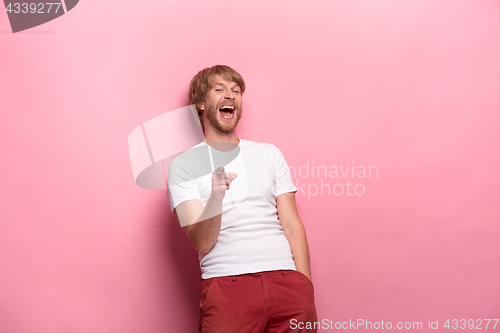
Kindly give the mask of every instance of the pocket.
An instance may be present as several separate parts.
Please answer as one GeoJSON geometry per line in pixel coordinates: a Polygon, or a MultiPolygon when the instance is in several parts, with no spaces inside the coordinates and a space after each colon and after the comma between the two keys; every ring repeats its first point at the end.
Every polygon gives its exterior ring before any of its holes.
{"type": "Polygon", "coordinates": [[[304,274],[298,271],[295,272],[303,279],[307,280],[307,281],[311,287],[314,293],[314,286],[311,280],[304,274]]]}
{"type": "Polygon", "coordinates": [[[204,304],[206,304],[208,297],[210,293],[211,287],[214,281],[214,278],[212,278],[208,279],[202,280],[201,288],[200,301],[200,312],[202,312],[202,307],[203,309],[204,304]]]}

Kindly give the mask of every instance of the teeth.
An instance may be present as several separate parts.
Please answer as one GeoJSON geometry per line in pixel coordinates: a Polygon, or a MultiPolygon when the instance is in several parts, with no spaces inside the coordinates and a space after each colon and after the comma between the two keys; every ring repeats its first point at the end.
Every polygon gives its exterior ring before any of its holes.
{"type": "Polygon", "coordinates": [[[234,110],[234,107],[230,106],[223,106],[219,109],[222,110],[226,109],[233,110],[234,110]]]}

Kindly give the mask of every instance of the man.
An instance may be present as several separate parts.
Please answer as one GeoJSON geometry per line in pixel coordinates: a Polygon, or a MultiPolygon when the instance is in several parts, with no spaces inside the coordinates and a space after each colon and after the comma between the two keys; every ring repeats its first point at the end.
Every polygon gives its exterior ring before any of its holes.
{"type": "MultiPolygon", "coordinates": [[[[279,149],[272,145],[240,139],[234,132],[242,114],[242,95],[245,90],[245,83],[242,77],[230,67],[218,65],[200,71],[191,81],[189,91],[189,103],[196,106],[205,137],[204,141],[177,157],[170,166],[168,181],[168,196],[173,213],[180,223],[194,248],[199,252],[202,276],[200,333],[246,332],[291,332],[291,323],[317,322],[306,234],[295,205],[295,187],[287,164],[279,149]]],[[[316,330],[300,330],[300,332],[316,332],[316,330]]]]}

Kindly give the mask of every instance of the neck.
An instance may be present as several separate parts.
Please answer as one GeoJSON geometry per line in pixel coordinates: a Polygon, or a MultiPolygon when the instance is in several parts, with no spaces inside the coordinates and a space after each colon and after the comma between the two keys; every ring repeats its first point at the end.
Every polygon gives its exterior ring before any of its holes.
{"type": "Polygon", "coordinates": [[[235,149],[239,144],[239,140],[234,130],[230,133],[219,133],[211,131],[207,131],[209,132],[205,132],[205,142],[212,148],[219,151],[224,152],[229,152],[235,149]]]}
{"type": "Polygon", "coordinates": [[[237,136],[235,131],[233,131],[229,133],[224,133],[216,131],[210,128],[208,131],[206,127],[205,135],[205,139],[204,141],[210,146],[212,146],[217,143],[223,143],[221,142],[231,143],[237,146],[239,144],[239,140],[237,136]]]}

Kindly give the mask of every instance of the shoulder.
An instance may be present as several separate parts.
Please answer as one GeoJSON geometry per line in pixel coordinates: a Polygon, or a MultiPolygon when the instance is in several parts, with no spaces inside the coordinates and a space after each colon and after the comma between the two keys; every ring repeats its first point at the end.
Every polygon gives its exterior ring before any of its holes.
{"type": "Polygon", "coordinates": [[[206,144],[200,143],[190,148],[174,158],[170,163],[168,167],[168,179],[172,176],[184,174],[187,172],[192,174],[196,172],[197,168],[196,166],[205,165],[208,159],[208,152],[206,148],[206,144]]]}
{"type": "Polygon", "coordinates": [[[264,142],[246,141],[249,143],[242,146],[243,153],[252,161],[256,161],[277,167],[282,164],[284,157],[282,153],[278,147],[273,144],[264,142]]]}
{"type": "Polygon", "coordinates": [[[190,148],[177,156],[172,160],[171,164],[174,165],[180,165],[184,164],[188,162],[193,162],[202,155],[204,155],[203,153],[207,151],[206,146],[203,142],[201,143],[196,145],[190,148]]]}
{"type": "Polygon", "coordinates": [[[273,153],[280,152],[280,150],[274,145],[270,143],[252,141],[248,140],[243,140],[241,139],[243,144],[241,148],[256,150],[261,152],[261,153],[265,152],[269,152],[273,153]]]}

